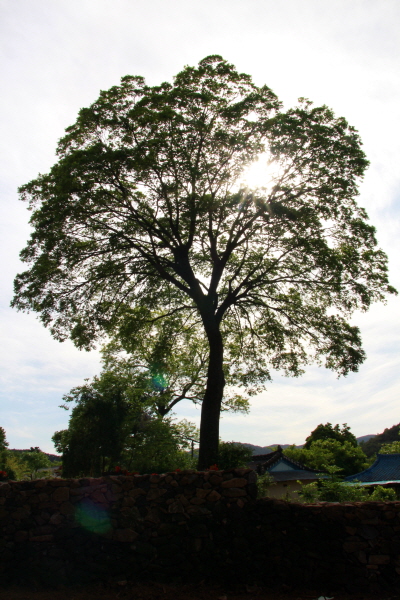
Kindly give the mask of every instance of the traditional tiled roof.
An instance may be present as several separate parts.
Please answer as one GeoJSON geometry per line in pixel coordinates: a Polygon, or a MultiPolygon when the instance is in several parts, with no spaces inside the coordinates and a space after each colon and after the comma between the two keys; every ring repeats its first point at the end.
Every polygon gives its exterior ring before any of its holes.
{"type": "Polygon", "coordinates": [[[307,480],[314,480],[320,478],[320,471],[307,468],[306,466],[285,456],[281,447],[278,446],[277,450],[265,455],[259,455],[253,456],[251,461],[248,466],[259,470],[261,467],[261,472],[269,471],[276,481],[307,480]],[[283,469],[279,469],[280,465],[282,465],[283,469]]]}
{"type": "Polygon", "coordinates": [[[378,454],[374,463],[367,469],[357,474],[346,477],[343,481],[350,482],[359,481],[362,483],[376,484],[391,483],[400,483],[400,453],[398,454],[378,454]]]}

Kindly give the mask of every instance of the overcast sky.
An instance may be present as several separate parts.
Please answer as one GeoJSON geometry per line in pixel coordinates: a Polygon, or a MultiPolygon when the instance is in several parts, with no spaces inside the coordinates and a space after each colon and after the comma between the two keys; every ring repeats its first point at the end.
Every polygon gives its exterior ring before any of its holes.
{"type": "MultiPolygon", "coordinates": [[[[0,426],[5,428],[10,448],[39,447],[53,453],[52,433],[67,426],[68,414],[58,407],[64,393],[100,371],[99,353],[79,352],[70,342],[58,343],[32,314],[23,314],[9,308],[14,275],[24,269],[17,256],[29,237],[28,212],[17,196],[17,187],[48,171],[55,161],[55,147],[65,128],[75,121],[78,110],[96,101],[99,91],[117,84],[125,74],[143,75],[151,86],[170,79],[186,65],[193,65],[209,54],[220,54],[241,71],[251,74],[257,85],[267,84],[289,108],[302,96],[328,106],[358,129],[371,165],[360,188],[359,203],[365,207],[378,231],[379,243],[389,257],[391,284],[400,289],[400,254],[399,231],[400,197],[400,35],[400,2],[393,0],[146,0],[0,0],[1,94],[0,98],[1,142],[1,267],[0,426]]],[[[275,443],[303,443],[306,436],[321,422],[348,423],[356,436],[380,432],[400,421],[398,402],[400,379],[399,341],[400,335],[399,314],[400,298],[391,298],[386,306],[376,304],[367,314],[355,315],[353,322],[360,325],[368,358],[357,373],[340,380],[332,373],[312,366],[300,379],[286,379],[277,374],[265,393],[253,400],[251,414],[224,416],[221,423],[221,438],[263,445],[275,443]]],[[[176,415],[199,422],[200,411],[183,402],[176,415]]]]}

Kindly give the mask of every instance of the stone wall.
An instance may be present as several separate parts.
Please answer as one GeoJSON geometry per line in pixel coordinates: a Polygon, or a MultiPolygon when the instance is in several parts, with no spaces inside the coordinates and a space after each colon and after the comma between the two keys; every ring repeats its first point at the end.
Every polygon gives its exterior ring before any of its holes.
{"type": "Polygon", "coordinates": [[[30,583],[34,581],[49,585],[83,583],[96,579],[121,580],[137,578],[188,580],[214,580],[299,587],[321,585],[325,590],[345,586],[397,589],[400,570],[400,502],[303,505],[270,499],[256,500],[256,474],[247,468],[222,472],[203,472],[187,471],[158,475],[105,477],[97,479],[41,480],[0,484],[0,574],[4,582],[30,583]]]}

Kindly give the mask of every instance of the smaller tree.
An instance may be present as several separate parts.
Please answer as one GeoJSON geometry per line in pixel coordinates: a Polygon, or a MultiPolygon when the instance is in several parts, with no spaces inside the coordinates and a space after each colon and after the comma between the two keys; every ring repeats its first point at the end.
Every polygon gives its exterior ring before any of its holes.
{"type": "Polygon", "coordinates": [[[58,452],[62,452],[63,474],[70,477],[89,475],[99,476],[106,472],[113,471],[117,465],[129,471],[150,472],[164,472],[194,466],[188,451],[191,446],[191,439],[198,439],[199,432],[192,424],[186,421],[176,424],[169,418],[163,418],[157,413],[153,397],[144,393],[147,383],[143,385],[137,372],[131,373],[126,369],[122,373],[117,370],[112,372],[104,371],[97,377],[81,386],[74,388],[63,398],[66,403],[62,406],[68,410],[68,403],[75,402],[69,422],[68,429],[56,432],[52,439],[58,452]]]}
{"type": "MultiPolygon", "coordinates": [[[[99,476],[105,471],[111,468],[119,462],[124,445],[124,439],[130,427],[129,420],[139,418],[140,412],[138,407],[129,403],[123,383],[118,377],[110,373],[102,373],[101,377],[95,377],[92,382],[72,389],[63,399],[65,403],[76,402],[71,414],[68,429],[56,432],[52,438],[57,451],[62,453],[63,475],[71,477],[81,475],[99,476]]],[[[61,405],[68,410],[68,405],[61,405]]]]}
{"type": "Polygon", "coordinates": [[[3,427],[0,427],[0,452],[5,452],[3,451],[7,450],[9,444],[8,443],[6,439],[6,433],[3,427]]]}
{"type": "Polygon", "coordinates": [[[139,426],[134,429],[127,438],[124,451],[121,457],[122,465],[130,471],[137,471],[141,473],[159,473],[188,468],[195,468],[197,457],[192,457],[190,450],[191,439],[198,439],[199,432],[193,424],[185,420],[174,424],[171,418],[151,417],[147,415],[139,426]]]}
{"type": "MultiPolygon", "coordinates": [[[[202,331],[197,325],[186,321],[177,314],[162,319],[158,312],[142,307],[138,310],[126,309],[110,330],[111,341],[102,348],[103,369],[116,374],[125,380],[129,386],[149,402],[159,415],[165,417],[180,401],[187,400],[201,406],[207,381],[207,365],[208,347],[202,331]]],[[[226,362],[225,373],[226,386],[221,407],[222,411],[247,413],[249,409],[249,397],[261,391],[261,386],[244,383],[241,370],[233,359],[226,362]],[[247,389],[247,395],[238,392],[245,384],[247,389]]]]}
{"type": "Polygon", "coordinates": [[[51,467],[51,462],[45,453],[41,451],[39,447],[31,447],[29,451],[23,453],[21,457],[21,461],[25,464],[27,473],[28,473],[31,479],[33,479],[37,476],[39,469],[45,469],[51,467]]]}
{"type": "Polygon", "coordinates": [[[10,460],[12,455],[8,449],[8,443],[6,439],[6,433],[3,427],[0,427],[0,474],[1,472],[0,478],[4,480],[9,479],[15,479],[16,475],[10,460]]]}
{"type": "Polygon", "coordinates": [[[6,470],[9,479],[16,480],[22,480],[27,478],[30,475],[29,468],[23,459],[23,453],[10,450],[7,454],[6,470]]]}
{"type": "Polygon", "coordinates": [[[306,442],[303,448],[309,449],[313,443],[319,440],[336,440],[340,442],[348,442],[355,447],[358,445],[356,437],[350,431],[350,427],[345,423],[340,427],[338,423],[334,426],[329,422],[324,425],[320,424],[316,427],[306,439],[306,442]]]}
{"type": "Polygon", "coordinates": [[[5,471],[7,459],[7,453],[8,443],[6,440],[6,433],[4,429],[5,428],[0,427],[0,469],[3,473],[5,471]]]}
{"type": "Polygon", "coordinates": [[[252,450],[237,442],[226,442],[220,441],[218,452],[218,467],[222,470],[243,467],[245,467],[252,458],[252,450]]]}
{"type": "Polygon", "coordinates": [[[359,446],[355,446],[349,441],[341,442],[335,439],[319,439],[311,444],[309,448],[298,448],[291,446],[284,450],[284,454],[292,459],[302,463],[309,468],[322,471],[326,471],[330,467],[337,467],[343,476],[351,475],[359,472],[365,469],[368,465],[367,458],[359,446]]]}

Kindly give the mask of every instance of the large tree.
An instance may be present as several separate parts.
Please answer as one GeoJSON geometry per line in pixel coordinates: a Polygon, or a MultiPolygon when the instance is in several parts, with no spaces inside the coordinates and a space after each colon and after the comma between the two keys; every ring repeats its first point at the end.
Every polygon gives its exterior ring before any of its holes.
{"type": "Polygon", "coordinates": [[[243,385],[263,384],[270,379],[270,369],[282,369],[287,374],[300,375],[302,366],[314,359],[341,374],[356,370],[365,357],[358,328],[349,324],[348,317],[355,309],[367,310],[372,301],[383,301],[386,293],[395,291],[388,285],[386,256],[377,246],[374,227],[367,222],[367,214],[356,204],[357,182],[368,165],[357,132],[342,118],[336,118],[327,106],[315,107],[304,99],[294,108],[284,111],[275,94],[266,86],[259,87],[217,55],[202,60],[197,68],[187,67],[172,82],[149,88],[142,77],[123,76],[121,84],[101,93],[97,101],[81,113],[58,144],[58,161],[49,172],[21,187],[22,198],[31,202],[33,234],[21,256],[31,267],[16,278],[13,307],[37,311],[56,339],[70,338],[80,347],[90,348],[99,335],[118,326],[119,315],[129,307],[139,324],[149,320],[155,309],[165,317],[177,314],[200,325],[208,347],[207,381],[202,404],[199,468],[205,468],[217,461],[220,411],[225,382],[224,359],[236,368],[243,385]],[[267,162],[265,188],[250,190],[238,185],[243,172],[260,154],[267,162]]]}

